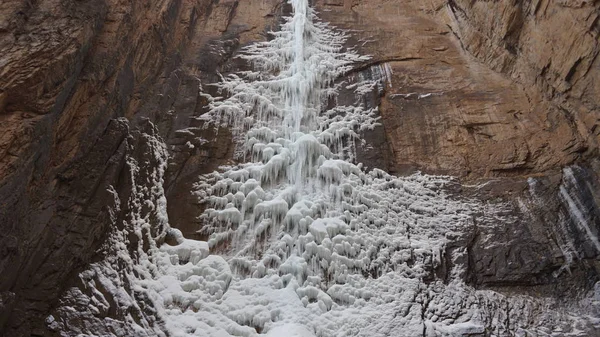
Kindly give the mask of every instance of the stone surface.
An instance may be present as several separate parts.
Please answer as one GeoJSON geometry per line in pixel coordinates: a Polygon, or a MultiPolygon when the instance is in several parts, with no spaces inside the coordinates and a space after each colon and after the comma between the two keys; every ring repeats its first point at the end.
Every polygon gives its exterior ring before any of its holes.
{"type": "Polygon", "coordinates": [[[600,64],[598,60],[600,28],[598,20],[600,13],[600,3],[593,1],[570,0],[560,1],[500,1],[496,2],[476,1],[454,1],[448,2],[452,29],[468,52],[497,72],[503,73],[516,83],[540,93],[544,100],[551,102],[553,107],[567,116],[589,148],[597,151],[600,132],[598,128],[600,116],[598,112],[600,92],[598,81],[600,77],[600,64]]]}
{"type": "MultiPolygon", "coordinates": [[[[521,18],[527,25],[511,28],[518,34],[531,36],[520,41],[519,52],[512,57],[522,62],[512,67],[498,65],[508,63],[492,53],[510,54],[500,35],[501,29],[513,17],[503,11],[522,11],[523,4],[506,1],[489,2],[485,1],[465,2],[464,9],[452,1],[357,1],[347,0],[341,3],[318,2],[324,19],[342,28],[350,29],[360,52],[373,56],[371,63],[390,66],[391,74],[380,108],[384,126],[395,161],[396,168],[401,171],[421,170],[431,173],[445,173],[472,178],[522,175],[540,172],[570,164],[596,151],[597,145],[582,128],[585,120],[597,120],[596,97],[592,92],[598,78],[591,64],[596,48],[597,32],[586,30],[596,16],[594,6],[587,4],[580,8],[564,8],[575,13],[545,17],[543,26],[532,16],[521,18]],[[564,104],[550,96],[541,83],[543,63],[538,74],[524,64],[536,59],[540,44],[547,45],[546,60],[560,69],[567,59],[588,57],[581,69],[591,68],[590,72],[581,71],[581,88],[587,87],[588,96],[570,96],[564,104]],[[574,22],[568,31],[561,32],[563,38],[552,38],[566,18],[578,14],[568,22],[574,22]],[[577,43],[579,51],[574,51],[567,36],[584,35],[577,43]],[[579,113],[580,101],[587,102],[588,113],[579,113]],[[491,36],[485,44],[475,37],[491,36]],[[472,21],[463,11],[473,11],[472,21]],[[589,15],[588,21],[580,20],[589,15]],[[489,33],[485,35],[476,29],[489,33]]],[[[590,130],[595,126],[586,124],[590,130]]]]}
{"type": "MultiPolygon", "coordinates": [[[[597,280],[600,270],[597,260],[600,247],[597,240],[600,221],[600,189],[597,159],[585,165],[569,167],[561,173],[530,178],[526,181],[511,178],[513,196],[506,194],[507,179],[490,181],[484,186],[468,187],[462,192],[490,201],[490,209],[477,217],[471,241],[466,245],[469,251],[469,281],[477,286],[492,287],[514,287],[548,286],[547,293],[559,297],[564,296],[563,292],[573,292],[573,296],[582,289],[590,289],[597,280]],[[512,200],[509,206],[498,207],[499,200],[512,200]]],[[[544,292],[538,288],[538,293],[544,292]]]]}
{"type": "Polygon", "coordinates": [[[204,103],[198,88],[218,80],[217,71],[238,66],[228,60],[241,44],[264,37],[281,7],[276,1],[259,2],[166,0],[150,3],[113,0],[101,1],[32,1],[11,0],[0,3],[0,169],[0,243],[0,275],[0,333],[4,336],[45,335],[44,319],[66,285],[76,284],[77,273],[95,258],[110,228],[108,207],[114,204],[114,196],[106,190],[113,185],[125,201],[132,188],[125,165],[125,156],[131,156],[144,163],[143,141],[139,141],[140,130],[152,129],[151,121],[168,144],[172,157],[167,176],[166,186],[171,207],[171,225],[185,228],[196,216],[187,209],[196,207],[189,185],[198,174],[211,171],[231,158],[230,148],[231,140],[226,130],[216,134],[202,130],[192,117],[201,115],[204,103]],[[178,130],[196,127],[191,133],[178,130]]]}
{"type": "MultiPolygon", "coordinates": [[[[465,258],[452,262],[466,265],[465,280],[478,287],[543,296],[582,293],[598,280],[597,248],[589,233],[597,234],[600,226],[598,172],[599,114],[598,1],[317,0],[322,19],[351,32],[350,42],[362,53],[374,56],[370,63],[357,66],[350,76],[380,76],[388,66],[391,71],[380,97],[373,97],[372,105],[379,105],[383,126],[366,135],[367,147],[357,147],[359,161],[400,174],[418,171],[459,175],[475,187],[457,187],[456,197],[474,197],[495,202],[511,200],[513,207],[494,211],[509,221],[498,221],[493,212],[481,215],[473,232],[461,239],[447,252],[467,250],[465,258]],[[586,209],[586,228],[570,209],[561,187],[586,209]],[[560,170],[576,162],[573,178],[560,170]],[[576,248],[565,253],[566,242],[576,248]]],[[[165,184],[170,224],[192,239],[201,225],[196,218],[203,210],[191,192],[197,177],[233,160],[233,146],[229,130],[205,130],[195,118],[205,112],[206,99],[200,92],[215,94],[209,84],[218,80],[218,75],[246,67],[233,57],[242,45],[266,38],[288,7],[276,0],[254,1],[162,0],[152,3],[115,0],[95,1],[5,0],[0,5],[0,247],[0,334],[7,336],[50,335],[43,321],[66,286],[81,285],[76,274],[92,261],[102,258],[98,254],[112,222],[108,208],[114,206],[113,190],[125,201],[133,188],[125,162],[127,155],[151,166],[142,133],[157,134],[166,141],[170,155],[165,184]]]]}
{"type": "MultiPolygon", "coordinates": [[[[454,264],[461,264],[465,271],[462,279],[479,289],[493,289],[505,294],[525,294],[534,298],[555,298],[567,308],[599,280],[597,234],[600,229],[598,206],[600,192],[597,157],[598,95],[593,93],[597,85],[598,2],[510,1],[347,1],[317,1],[325,21],[352,31],[354,45],[364,54],[372,55],[372,60],[356,70],[361,74],[372,68],[387,69],[387,84],[379,103],[385,137],[392,153],[389,169],[400,174],[420,170],[429,173],[458,175],[464,183],[451,193],[460,197],[472,197],[489,201],[490,209],[474,218],[475,225],[447,247],[445,263],[436,270],[436,277],[443,279],[454,264]],[[560,170],[575,163],[581,165],[560,170]]],[[[510,326],[509,316],[499,315],[496,325],[510,326]]]]}

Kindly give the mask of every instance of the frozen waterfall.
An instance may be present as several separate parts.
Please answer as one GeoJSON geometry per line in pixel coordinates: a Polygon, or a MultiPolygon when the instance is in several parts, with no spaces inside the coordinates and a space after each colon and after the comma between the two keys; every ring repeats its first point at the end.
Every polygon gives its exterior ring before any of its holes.
{"type": "MultiPolygon", "coordinates": [[[[385,84],[385,77],[352,82],[340,79],[358,63],[369,60],[345,46],[347,36],[318,20],[308,0],[290,0],[293,11],[270,40],[245,47],[239,56],[248,62],[252,70],[225,76],[217,85],[222,97],[211,98],[210,112],[202,116],[208,126],[228,125],[236,135],[238,164],[201,177],[195,186],[201,202],[209,206],[201,217],[208,242],[185,239],[177,229],[165,230],[170,242],[157,245],[156,220],[168,227],[162,181],[167,160],[164,146],[156,136],[150,136],[159,166],[145,175],[155,180],[157,189],[138,191],[126,202],[134,212],[143,206],[153,208],[157,217],[133,217],[113,238],[112,256],[106,261],[98,262],[81,276],[90,291],[85,297],[93,316],[114,304],[124,317],[123,322],[104,321],[105,335],[176,336],[275,336],[279,337],[382,336],[444,336],[481,335],[494,319],[500,320],[492,309],[507,300],[500,294],[476,291],[462,282],[466,249],[455,249],[448,257],[446,246],[472,225],[472,215],[485,207],[473,201],[458,200],[445,195],[444,188],[451,178],[420,175],[398,178],[376,168],[368,172],[354,162],[354,147],[361,142],[360,132],[377,125],[377,110],[364,104],[363,96],[385,84]],[[356,105],[338,106],[335,99],[341,88],[355,91],[356,105]],[[127,247],[129,234],[144,242],[132,253],[127,247]],[[117,303],[110,303],[97,287],[116,293],[117,303]],[[448,280],[435,277],[441,267],[450,268],[448,280]]],[[[134,182],[142,167],[131,161],[134,182]]],[[[521,297],[522,307],[534,306],[533,300],[521,297]]],[[[80,299],[84,294],[72,292],[69,296],[80,299]]],[[[59,324],[49,317],[48,324],[59,324]]]]}

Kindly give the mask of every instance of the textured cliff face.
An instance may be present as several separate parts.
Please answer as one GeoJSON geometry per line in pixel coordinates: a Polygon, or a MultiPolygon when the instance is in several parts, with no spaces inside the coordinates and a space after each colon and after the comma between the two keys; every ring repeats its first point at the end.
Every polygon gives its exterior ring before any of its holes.
{"type": "Polygon", "coordinates": [[[203,105],[198,89],[201,83],[213,83],[217,73],[241,41],[255,40],[270,23],[280,4],[268,1],[246,9],[248,3],[199,1],[161,1],[152,3],[113,1],[4,1],[0,6],[0,134],[0,239],[2,243],[0,251],[0,331],[7,336],[43,335],[45,330],[43,319],[63,289],[71,284],[74,276],[96,256],[113,222],[107,210],[115,206],[111,186],[126,200],[132,188],[125,160],[127,156],[152,166],[152,153],[144,152],[144,134],[158,132],[168,142],[172,157],[167,175],[169,196],[182,212],[174,212],[170,222],[177,225],[183,222],[189,196],[189,187],[185,175],[211,170],[230,157],[228,132],[204,134],[195,128],[180,133],[176,130],[197,126],[190,117],[201,112],[203,105]],[[237,9],[250,16],[235,16],[237,9]]]}
{"type": "Polygon", "coordinates": [[[373,55],[372,64],[387,65],[391,72],[388,87],[381,103],[381,114],[398,169],[420,169],[430,172],[476,177],[502,176],[541,172],[569,164],[597,150],[594,122],[598,119],[596,86],[598,66],[593,66],[597,52],[597,4],[583,3],[579,6],[550,2],[471,1],[467,2],[443,1],[347,1],[319,1],[324,19],[346,29],[353,29],[358,48],[366,54],[373,55]],[[570,22],[566,27],[560,22],[570,22]]]}
{"type": "MultiPolygon", "coordinates": [[[[198,177],[232,160],[231,135],[227,129],[205,130],[197,117],[205,112],[206,98],[201,92],[217,93],[208,84],[218,81],[218,74],[241,69],[246,65],[233,57],[241,45],[265,39],[267,30],[276,28],[282,13],[289,9],[279,1],[165,0],[150,4],[119,1],[32,1],[8,0],[0,5],[0,243],[0,331],[6,335],[49,334],[43,320],[65,288],[75,285],[84,288],[76,274],[98,259],[110,227],[128,220],[128,207],[122,207],[119,214],[111,214],[116,199],[127,200],[134,188],[127,157],[149,167],[154,166],[148,135],[164,138],[170,158],[164,175],[170,226],[180,228],[187,237],[194,238],[201,225],[197,219],[203,208],[191,192],[198,177]]],[[[576,293],[597,281],[596,242],[590,238],[598,234],[598,164],[592,160],[566,173],[561,168],[596,156],[599,139],[598,2],[577,1],[393,1],[317,0],[322,19],[353,32],[351,42],[361,53],[374,56],[370,63],[358,66],[349,76],[386,76],[386,89],[370,104],[379,105],[383,126],[366,135],[371,148],[358,148],[359,160],[404,174],[419,169],[429,173],[449,173],[482,183],[493,177],[510,177],[456,193],[493,201],[512,201],[514,207],[504,210],[515,221],[509,222],[483,216],[473,234],[448,250],[468,250],[466,281],[480,287],[513,287],[517,285],[544,285],[552,297],[568,288],[576,293]],[[572,204],[586,210],[581,218],[572,204]]]]}
{"type": "MultiPolygon", "coordinates": [[[[416,170],[461,176],[464,181],[475,181],[475,185],[463,185],[457,193],[490,201],[491,208],[475,218],[475,226],[467,236],[448,248],[447,256],[467,248],[467,281],[476,286],[506,292],[563,298],[566,293],[575,298],[582,289],[590,289],[598,277],[596,237],[598,233],[598,183],[597,153],[598,96],[595,92],[598,79],[598,27],[599,4],[595,2],[511,1],[347,1],[318,1],[323,18],[337,26],[353,30],[355,47],[374,58],[357,72],[377,68],[386,78],[387,86],[381,96],[379,105],[385,137],[392,153],[390,169],[402,173],[416,170]],[[562,168],[577,162],[585,164],[562,170],[562,168]],[[495,210],[501,201],[510,202],[495,210]]],[[[508,325],[509,315],[497,320],[508,325]]]]}
{"type": "Polygon", "coordinates": [[[542,99],[551,102],[552,108],[557,109],[569,118],[588,147],[596,149],[598,145],[598,98],[600,93],[597,82],[600,74],[600,68],[598,63],[600,26],[598,22],[600,5],[597,1],[576,1],[526,1],[513,4],[509,2],[455,1],[449,3],[450,10],[454,25],[453,30],[467,51],[495,71],[505,74],[517,83],[541,93],[542,99]]]}

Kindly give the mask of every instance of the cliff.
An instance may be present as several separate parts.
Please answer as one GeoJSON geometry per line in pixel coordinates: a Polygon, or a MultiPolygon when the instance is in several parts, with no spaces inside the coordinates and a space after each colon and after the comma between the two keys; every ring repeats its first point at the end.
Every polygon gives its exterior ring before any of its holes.
{"type": "MultiPolygon", "coordinates": [[[[152,3],[106,0],[100,1],[10,0],[0,3],[0,247],[0,332],[8,336],[51,335],[44,320],[67,288],[78,284],[78,273],[91,263],[102,258],[103,246],[112,227],[128,219],[127,206],[114,215],[116,193],[122,201],[136,191],[126,160],[133,157],[144,168],[153,166],[148,134],[164,139],[169,156],[164,178],[170,226],[181,229],[186,237],[196,237],[202,206],[190,192],[198,176],[234,160],[230,131],[203,129],[199,116],[206,112],[206,92],[216,95],[210,84],[219,80],[219,75],[247,67],[235,55],[241,46],[265,39],[290,9],[279,1],[162,0],[152,3]]],[[[382,126],[364,136],[372,148],[358,148],[358,159],[396,174],[424,173],[456,175],[465,183],[453,190],[457,198],[472,197],[492,202],[509,202],[513,207],[503,211],[515,221],[501,222],[487,214],[477,219],[477,227],[448,250],[467,250],[465,280],[477,287],[560,298],[566,292],[577,294],[591,290],[598,278],[598,248],[594,239],[600,229],[600,194],[598,152],[600,137],[600,70],[598,54],[600,4],[596,1],[463,1],[455,0],[403,1],[320,0],[315,3],[322,19],[351,32],[350,46],[373,58],[346,75],[385,78],[385,88],[369,103],[379,107],[382,126]],[[572,254],[574,262],[568,274],[563,267],[572,254]],[[575,247],[565,253],[566,242],[575,247]],[[536,294],[531,285],[543,289],[536,294]]],[[[511,328],[508,317],[502,318],[508,332],[511,328]]]]}
{"type": "Polygon", "coordinates": [[[427,172],[452,174],[471,178],[522,175],[544,172],[574,163],[597,153],[598,133],[597,129],[598,29],[597,23],[598,5],[589,2],[521,1],[464,1],[372,1],[326,1],[322,3],[324,19],[344,28],[355,30],[356,46],[366,54],[373,55],[372,64],[386,64],[390,70],[390,79],[381,103],[381,112],[396,168],[421,169],[427,172]]]}
{"type": "MultiPolygon", "coordinates": [[[[125,162],[128,155],[147,162],[151,156],[143,151],[145,141],[141,132],[159,132],[168,142],[172,157],[169,168],[169,193],[176,208],[179,198],[191,198],[180,189],[189,190],[187,175],[214,168],[227,157],[230,142],[225,131],[208,144],[198,135],[175,132],[194,125],[189,117],[200,112],[203,106],[199,91],[200,82],[211,83],[217,80],[217,72],[241,43],[259,38],[279,7],[275,4],[264,3],[248,9],[245,3],[208,1],[176,1],[150,3],[119,1],[5,1],[0,5],[0,112],[2,135],[0,139],[0,256],[0,331],[9,336],[42,335],[46,329],[44,319],[62,291],[72,283],[78,272],[97,256],[111,226],[108,209],[115,201],[108,189],[112,186],[122,195],[130,194],[132,188],[125,162]],[[235,13],[249,10],[254,15],[235,17],[235,13]],[[194,150],[185,145],[188,141],[198,147],[194,150]]],[[[179,223],[177,215],[172,215],[171,222],[179,223]]],[[[179,205],[185,211],[186,203],[179,205]]]]}

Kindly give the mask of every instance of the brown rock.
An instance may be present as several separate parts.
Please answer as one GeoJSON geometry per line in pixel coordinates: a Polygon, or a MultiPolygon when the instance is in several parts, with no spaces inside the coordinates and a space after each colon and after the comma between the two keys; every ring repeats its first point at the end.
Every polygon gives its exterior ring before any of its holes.
{"type": "Polygon", "coordinates": [[[600,4],[596,1],[540,1],[514,2],[454,1],[450,2],[451,24],[455,33],[459,36],[466,50],[496,71],[504,73],[515,82],[539,92],[568,118],[585,141],[587,146],[595,151],[598,147],[599,135],[598,125],[600,117],[598,112],[600,92],[598,81],[600,77],[600,69],[598,61],[600,28],[598,21],[600,14],[600,4]]]}
{"type": "Polygon", "coordinates": [[[113,185],[122,200],[127,200],[131,185],[125,163],[127,156],[152,166],[140,132],[159,132],[168,144],[172,159],[167,175],[166,189],[173,226],[182,228],[188,235],[199,228],[195,218],[201,210],[191,192],[190,186],[199,174],[208,172],[231,158],[231,139],[227,132],[214,133],[202,129],[193,118],[203,113],[205,102],[199,94],[199,86],[218,81],[216,72],[239,66],[228,60],[240,44],[266,37],[265,30],[276,23],[281,9],[276,1],[252,3],[234,1],[186,0],[163,0],[151,3],[115,0],[99,1],[35,1],[11,0],[0,3],[0,242],[6,243],[0,250],[0,336],[20,336],[45,333],[44,319],[65,287],[78,286],[77,275],[92,259],[102,258],[97,253],[112,225],[107,207],[114,207],[114,196],[106,190],[113,185]],[[191,139],[181,138],[177,131],[195,126],[197,133],[191,139]],[[185,146],[188,140],[194,147],[185,146]]]}
{"type": "MultiPolygon", "coordinates": [[[[545,171],[572,163],[589,147],[594,147],[580,131],[582,120],[573,116],[574,112],[565,113],[563,106],[557,104],[532,84],[519,80],[507,72],[509,61],[494,56],[488,47],[457,34],[455,30],[456,21],[479,28],[475,20],[460,19],[460,13],[453,2],[437,1],[413,1],[403,2],[377,1],[347,2],[345,6],[333,6],[327,2],[319,2],[323,18],[342,28],[350,29],[362,53],[373,55],[372,65],[388,65],[392,71],[380,108],[384,127],[394,155],[396,169],[401,171],[418,169],[433,173],[445,173],[470,177],[513,176],[545,171]],[[486,51],[488,56],[483,62],[468,54],[472,50],[486,51]]],[[[485,9],[499,2],[477,2],[481,8],[479,19],[489,24],[490,20],[484,18],[485,9]]],[[[520,19],[507,15],[505,31],[513,31],[520,19]]],[[[489,31],[500,32],[500,27],[489,27],[489,31]]],[[[524,69],[517,69],[514,74],[524,74],[524,69]]],[[[593,43],[583,42],[588,50],[593,43]]],[[[551,54],[559,59],[564,56],[551,54]]]]}

